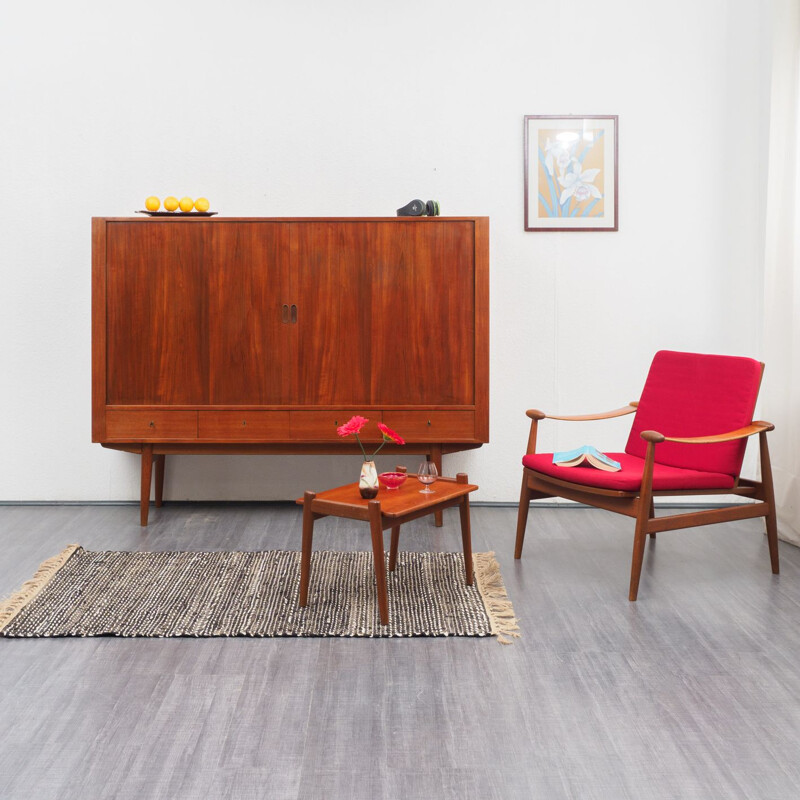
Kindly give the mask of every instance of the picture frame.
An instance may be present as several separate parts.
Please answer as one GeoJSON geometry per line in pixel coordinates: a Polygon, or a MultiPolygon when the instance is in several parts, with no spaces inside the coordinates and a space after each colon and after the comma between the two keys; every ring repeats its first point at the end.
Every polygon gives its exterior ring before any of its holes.
{"type": "Polygon", "coordinates": [[[537,232],[592,231],[618,231],[618,115],[525,115],[524,123],[524,230],[537,232]]]}

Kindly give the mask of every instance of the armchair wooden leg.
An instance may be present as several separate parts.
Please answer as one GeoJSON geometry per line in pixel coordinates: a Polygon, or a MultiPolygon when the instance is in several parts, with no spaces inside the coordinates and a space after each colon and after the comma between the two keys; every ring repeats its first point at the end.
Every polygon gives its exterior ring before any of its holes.
{"type": "MultiPolygon", "coordinates": [[[[651,497],[649,515],[650,520],[651,519],[655,518],[654,503],[651,497]]],[[[653,531],[648,533],[651,539],[656,539],[656,532],[653,531]]]]}
{"type": "Polygon", "coordinates": [[[522,552],[528,515],[532,494],[527,482],[527,475],[523,472],[522,484],[519,503],[515,550],[515,559],[520,559],[522,552]]]}
{"type": "Polygon", "coordinates": [[[777,516],[775,506],[773,479],[766,435],[767,431],[761,431],[759,435],[760,456],[762,479],[762,486],[765,501],[768,505],[768,512],[765,519],[772,573],[779,574],[779,559],[777,529],[777,516]]]}
{"type": "Polygon", "coordinates": [[[776,515],[771,502],[770,505],[770,511],[766,516],[766,526],[772,573],[776,575],[780,573],[779,562],[777,527],[776,515]]]}
{"type": "Polygon", "coordinates": [[[637,600],[640,579],[643,562],[644,551],[645,547],[646,535],[643,522],[637,519],[634,541],[631,571],[631,576],[629,592],[629,600],[632,602],[637,600]]]}
{"type": "Polygon", "coordinates": [[[647,534],[647,524],[654,512],[652,489],[652,483],[654,467],[654,441],[648,441],[640,493],[638,502],[631,571],[631,577],[629,591],[629,600],[632,602],[637,600],[639,586],[647,534]]]}

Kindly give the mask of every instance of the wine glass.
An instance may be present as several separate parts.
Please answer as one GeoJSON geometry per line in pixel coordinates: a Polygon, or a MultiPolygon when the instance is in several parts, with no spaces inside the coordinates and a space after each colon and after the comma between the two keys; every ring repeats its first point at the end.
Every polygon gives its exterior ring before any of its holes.
{"type": "Polygon", "coordinates": [[[417,475],[419,481],[425,485],[425,488],[419,491],[426,494],[435,493],[429,486],[437,480],[438,476],[438,471],[434,462],[430,461],[425,461],[420,464],[417,475]]]}

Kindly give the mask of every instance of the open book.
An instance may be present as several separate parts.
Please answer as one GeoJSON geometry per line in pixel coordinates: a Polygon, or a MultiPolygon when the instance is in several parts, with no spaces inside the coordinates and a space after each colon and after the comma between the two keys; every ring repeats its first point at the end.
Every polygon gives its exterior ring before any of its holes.
{"type": "Polygon", "coordinates": [[[571,450],[553,454],[553,464],[563,467],[576,467],[584,462],[596,468],[608,471],[618,471],[622,468],[620,463],[612,459],[592,446],[587,445],[571,450]]]}

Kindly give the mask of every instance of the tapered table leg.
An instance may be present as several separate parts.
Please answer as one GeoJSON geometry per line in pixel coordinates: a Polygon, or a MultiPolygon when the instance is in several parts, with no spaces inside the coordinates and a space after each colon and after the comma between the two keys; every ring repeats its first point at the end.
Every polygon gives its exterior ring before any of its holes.
{"type": "Polygon", "coordinates": [[[369,504],[369,518],[371,533],[378,600],[380,617],[382,625],[388,625],[389,621],[386,569],[383,545],[383,534],[381,520],[381,508],[380,501],[372,500],[369,504]]]}
{"type": "Polygon", "coordinates": [[[396,526],[391,529],[391,539],[389,563],[389,571],[394,571],[396,566],[397,555],[399,544],[400,526],[396,526]]]}
{"type": "Polygon", "coordinates": [[[312,509],[312,503],[316,495],[310,491],[306,491],[304,495],[302,544],[299,604],[303,608],[307,605],[308,599],[314,520],[312,509]]]}
{"type": "MultiPolygon", "coordinates": [[[[400,527],[399,525],[391,529],[391,542],[390,549],[389,570],[394,571],[396,567],[396,562],[399,543],[400,527]]],[[[397,465],[394,470],[406,474],[408,469],[402,465],[397,465]]]]}

